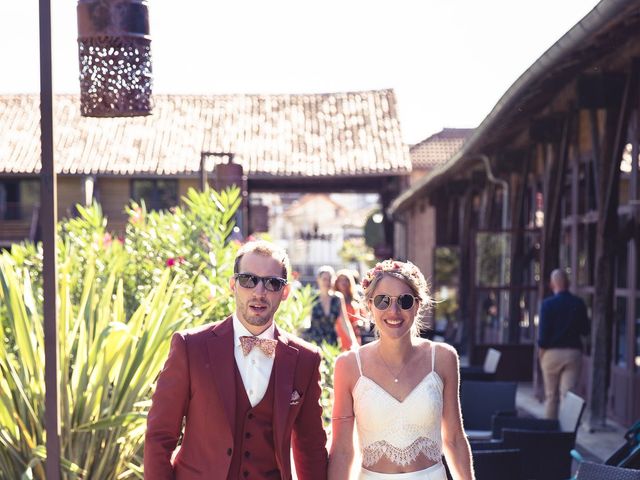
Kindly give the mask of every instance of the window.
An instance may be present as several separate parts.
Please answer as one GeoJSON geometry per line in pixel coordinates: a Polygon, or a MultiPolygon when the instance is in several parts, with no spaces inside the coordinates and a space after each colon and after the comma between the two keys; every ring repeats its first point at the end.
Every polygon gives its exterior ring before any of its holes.
{"type": "Polygon", "coordinates": [[[40,182],[36,179],[17,179],[15,180],[4,180],[0,181],[0,220],[27,220],[31,219],[34,207],[38,206],[40,202],[40,182]]]}
{"type": "Polygon", "coordinates": [[[511,233],[479,232],[476,235],[476,285],[480,287],[498,287],[507,286],[510,282],[510,269],[511,233]]]}
{"type": "Polygon", "coordinates": [[[593,160],[590,156],[580,160],[578,178],[578,213],[583,214],[597,209],[596,200],[596,191],[594,165],[593,160]]]}
{"type": "Polygon", "coordinates": [[[583,223],[578,226],[578,246],[577,259],[578,263],[577,268],[577,285],[582,286],[589,286],[593,285],[594,272],[595,268],[595,255],[596,233],[596,223],[583,223]]]}
{"type": "Polygon", "coordinates": [[[626,359],[627,347],[626,349],[627,333],[627,299],[623,297],[617,297],[616,302],[614,316],[616,324],[615,351],[615,361],[617,365],[623,367],[627,364],[626,359]]]}
{"type": "Polygon", "coordinates": [[[148,210],[165,210],[174,207],[178,204],[178,184],[177,180],[158,179],[137,179],[132,181],[132,199],[139,203],[143,200],[148,210]]]}
{"type": "Polygon", "coordinates": [[[631,242],[628,242],[624,248],[618,248],[615,257],[615,272],[616,288],[627,288],[628,284],[628,254],[631,248],[631,242]]]}
{"type": "Polygon", "coordinates": [[[571,228],[564,228],[561,233],[560,246],[559,257],[560,265],[565,266],[572,266],[572,255],[573,251],[572,234],[571,228]]]}

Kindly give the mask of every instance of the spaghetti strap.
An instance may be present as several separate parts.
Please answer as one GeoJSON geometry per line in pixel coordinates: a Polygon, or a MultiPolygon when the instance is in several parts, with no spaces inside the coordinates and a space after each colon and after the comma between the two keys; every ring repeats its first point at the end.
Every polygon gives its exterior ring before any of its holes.
{"type": "Polygon", "coordinates": [[[432,365],[432,372],[435,371],[435,343],[432,342],[430,345],[431,349],[432,365]]]}
{"type": "Polygon", "coordinates": [[[358,348],[355,352],[357,363],[360,375],[361,376],[363,375],[362,371],[360,355],[359,354],[359,350],[358,348]]]}

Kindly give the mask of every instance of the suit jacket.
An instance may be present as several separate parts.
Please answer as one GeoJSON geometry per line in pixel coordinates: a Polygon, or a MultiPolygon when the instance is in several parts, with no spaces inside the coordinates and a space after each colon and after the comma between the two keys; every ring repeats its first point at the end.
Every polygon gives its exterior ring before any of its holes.
{"type": "MultiPolygon", "coordinates": [[[[235,413],[233,324],[231,316],[224,321],[173,334],[169,355],[158,379],[148,416],[144,452],[144,478],[151,480],[177,480],[226,479],[232,458],[235,413]],[[183,428],[183,417],[185,421],[181,447],[175,452],[183,428]]],[[[326,437],[322,424],[322,409],[319,401],[321,393],[319,365],[321,358],[318,348],[275,328],[275,337],[278,342],[274,364],[275,384],[273,416],[275,454],[283,480],[291,480],[290,450],[292,446],[297,475],[300,480],[325,480],[327,464],[326,437]],[[292,401],[292,392],[298,392],[300,399],[292,401]]]]}

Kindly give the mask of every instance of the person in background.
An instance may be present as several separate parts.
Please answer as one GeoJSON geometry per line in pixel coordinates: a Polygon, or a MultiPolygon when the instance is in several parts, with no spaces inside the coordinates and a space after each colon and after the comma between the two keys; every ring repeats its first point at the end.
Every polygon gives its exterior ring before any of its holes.
{"type": "Polygon", "coordinates": [[[538,341],[540,366],[542,371],[545,391],[545,414],[547,418],[554,419],[558,416],[559,402],[569,390],[575,389],[580,376],[582,357],[582,342],[581,337],[589,334],[590,329],[586,306],[583,300],[569,292],[569,280],[567,275],[563,270],[557,269],[550,274],[550,285],[554,295],[545,299],[542,303],[540,311],[538,341]]]}
{"type": "Polygon", "coordinates": [[[299,279],[300,275],[299,272],[295,270],[291,272],[292,281],[290,282],[291,290],[297,290],[302,288],[303,286],[299,279]]]}
{"type": "Polygon", "coordinates": [[[335,278],[335,271],[330,265],[324,265],[318,269],[316,280],[318,288],[318,295],[312,308],[309,328],[304,331],[302,335],[305,340],[320,344],[324,341],[334,345],[338,345],[338,331],[346,332],[345,336],[340,338],[339,347],[344,351],[357,344],[356,335],[347,320],[347,314],[342,295],[333,290],[335,278]]]}
{"type": "MultiPolygon", "coordinates": [[[[336,278],[334,284],[335,291],[340,293],[343,297],[348,320],[358,339],[358,344],[360,344],[362,335],[365,329],[365,321],[366,314],[360,302],[360,298],[356,292],[356,286],[352,271],[348,269],[340,269],[336,274],[336,278]]],[[[339,322],[336,326],[338,336],[342,344],[347,344],[350,340],[348,331],[346,333],[339,322]]]]}

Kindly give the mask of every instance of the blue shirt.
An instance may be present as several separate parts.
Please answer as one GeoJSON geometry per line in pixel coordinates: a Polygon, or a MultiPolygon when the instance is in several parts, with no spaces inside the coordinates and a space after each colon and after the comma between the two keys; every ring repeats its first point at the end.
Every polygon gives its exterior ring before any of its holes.
{"type": "Polygon", "coordinates": [[[590,329],[586,306],[583,300],[567,291],[562,291],[551,297],[546,298],[542,303],[540,314],[538,344],[540,348],[572,348],[581,349],[581,340],[580,336],[589,334],[590,329]]]}

